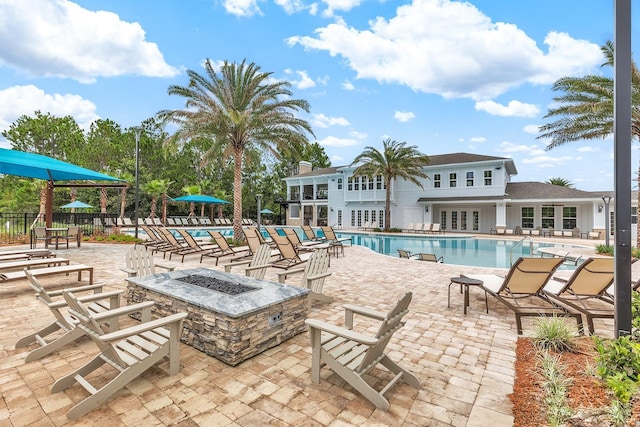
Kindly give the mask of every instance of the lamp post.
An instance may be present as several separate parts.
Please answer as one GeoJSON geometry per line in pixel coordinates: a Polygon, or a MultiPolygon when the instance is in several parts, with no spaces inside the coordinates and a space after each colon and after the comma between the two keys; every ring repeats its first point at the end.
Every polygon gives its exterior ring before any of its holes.
{"type": "Polygon", "coordinates": [[[135,199],[134,210],[135,232],[135,238],[138,238],[139,220],[139,157],[139,148],[140,132],[140,128],[136,128],[135,133],[135,199]]]}
{"type": "Polygon", "coordinates": [[[260,230],[261,218],[261,204],[262,194],[256,194],[255,197],[257,201],[257,220],[258,226],[257,224],[258,231],[260,230]]]}
{"type": "Polygon", "coordinates": [[[612,196],[603,196],[602,199],[605,205],[605,245],[609,247],[610,241],[609,242],[610,235],[610,231],[609,227],[610,223],[609,212],[609,207],[612,196]]]}

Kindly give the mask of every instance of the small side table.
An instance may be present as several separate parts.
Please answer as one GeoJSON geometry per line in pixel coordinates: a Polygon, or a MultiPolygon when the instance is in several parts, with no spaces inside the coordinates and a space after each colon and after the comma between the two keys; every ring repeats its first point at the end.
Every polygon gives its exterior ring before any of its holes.
{"type": "MultiPolygon", "coordinates": [[[[467,309],[469,306],[469,286],[476,286],[480,287],[483,285],[483,281],[476,279],[465,277],[459,276],[461,277],[454,277],[450,278],[450,283],[448,287],[448,307],[450,307],[450,291],[451,285],[456,284],[461,285],[461,290],[464,289],[464,314],[467,315],[467,309]]],[[[486,289],[485,292],[485,303],[486,311],[488,314],[488,303],[486,289]]]]}

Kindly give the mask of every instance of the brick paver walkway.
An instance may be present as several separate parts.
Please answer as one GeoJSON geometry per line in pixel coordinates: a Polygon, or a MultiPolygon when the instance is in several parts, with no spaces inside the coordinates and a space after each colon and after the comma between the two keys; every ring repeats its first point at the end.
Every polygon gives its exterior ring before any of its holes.
{"type": "MultiPolygon", "coordinates": [[[[50,314],[34,297],[25,280],[0,284],[1,313],[0,318],[0,426],[102,425],[107,426],[263,426],[349,426],[353,425],[414,426],[511,426],[513,421],[509,396],[513,388],[516,333],[513,314],[490,298],[489,315],[484,312],[484,294],[472,288],[469,314],[463,315],[463,298],[453,286],[451,308],[447,308],[447,287],[450,277],[472,272],[502,272],[497,270],[404,260],[378,254],[362,247],[345,247],[344,257],[332,258],[329,277],[324,287],[325,293],[336,297],[332,304],[314,304],[309,316],[341,324],[343,316],[342,303],[355,303],[385,310],[406,291],[412,291],[414,296],[404,327],[396,333],[388,348],[391,355],[421,379],[422,387],[419,391],[401,382],[387,394],[392,406],[388,412],[378,410],[328,369],[323,369],[321,383],[317,386],[310,381],[311,350],[307,333],[302,334],[235,367],[231,367],[186,345],[181,344],[181,373],[168,377],[166,361],[147,371],[100,408],[73,422],[66,421],[66,411],[86,395],[84,389],[76,385],[63,392],[51,395],[49,390],[54,380],[86,361],[98,351],[90,339],[82,339],[38,361],[24,363],[27,349],[14,349],[15,342],[22,336],[48,323],[50,314]]],[[[83,247],[57,251],[67,259],[95,266],[95,280],[106,284],[108,289],[124,289],[126,274],[117,269],[123,264],[125,245],[83,243],[83,247]]],[[[42,279],[47,288],[56,289],[75,278],[71,277],[42,279]]],[[[200,266],[198,256],[187,256],[180,268],[200,266]]],[[[378,368],[371,372],[380,377],[389,378],[388,372],[378,368]]],[[[205,259],[206,266],[223,270],[224,259],[217,268],[205,259]]],[[[532,329],[530,320],[525,320],[525,334],[532,329]]],[[[275,271],[268,271],[267,279],[276,280],[275,271]]],[[[363,324],[372,332],[373,325],[363,324]]],[[[294,275],[288,283],[296,284],[294,275]]]]}

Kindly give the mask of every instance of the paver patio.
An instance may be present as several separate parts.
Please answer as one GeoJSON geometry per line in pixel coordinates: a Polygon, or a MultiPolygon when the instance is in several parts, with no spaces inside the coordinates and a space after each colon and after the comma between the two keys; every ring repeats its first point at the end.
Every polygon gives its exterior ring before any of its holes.
{"type": "MultiPolygon", "coordinates": [[[[334,273],[325,282],[324,292],[336,298],[332,304],[314,304],[309,316],[342,325],[343,303],[353,303],[385,310],[409,289],[414,295],[404,327],[395,334],[388,348],[390,355],[419,377],[423,386],[419,391],[401,382],[387,394],[392,406],[388,412],[378,410],[328,369],[323,369],[319,386],[310,380],[311,350],[308,334],[304,333],[235,367],[231,366],[181,343],[181,372],[173,377],[167,376],[167,361],[149,370],[118,393],[101,408],[73,422],[67,421],[65,414],[70,407],[84,398],[85,390],[76,385],[61,393],[49,394],[53,381],[96,354],[98,348],[86,337],[38,361],[24,363],[28,349],[14,349],[14,344],[21,336],[48,323],[48,311],[34,298],[26,281],[4,283],[0,288],[2,307],[0,318],[0,426],[102,425],[109,426],[256,426],[269,425],[292,426],[344,426],[359,425],[420,426],[509,426],[513,424],[509,394],[513,391],[516,332],[513,314],[490,298],[488,315],[484,310],[484,293],[472,288],[468,315],[463,315],[463,297],[452,287],[451,308],[447,308],[447,287],[450,277],[465,273],[498,273],[504,270],[404,260],[375,253],[363,247],[345,247],[344,257],[332,258],[330,270],[334,273]]],[[[83,243],[82,247],[59,250],[59,255],[76,262],[95,266],[94,281],[105,283],[108,290],[124,289],[126,273],[117,269],[124,264],[124,253],[128,246],[83,243]]],[[[224,258],[216,268],[213,261],[199,264],[199,256],[186,256],[181,268],[205,266],[223,271],[224,258]]],[[[48,289],[60,288],[65,282],[77,283],[74,276],[42,279],[48,289]]],[[[270,268],[265,279],[277,281],[276,271],[270,268]]],[[[372,373],[389,379],[388,372],[375,368],[372,373]]],[[[525,335],[531,331],[531,320],[524,320],[525,335]]],[[[374,324],[360,322],[371,333],[375,332],[374,324]]],[[[601,320],[596,326],[599,330],[608,329],[601,320]]],[[[297,284],[295,275],[287,283],[297,284]]]]}

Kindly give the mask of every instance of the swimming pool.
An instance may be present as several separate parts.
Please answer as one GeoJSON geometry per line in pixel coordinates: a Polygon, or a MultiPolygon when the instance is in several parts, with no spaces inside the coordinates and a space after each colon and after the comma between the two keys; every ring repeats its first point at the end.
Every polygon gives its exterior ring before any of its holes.
{"type": "MultiPolygon", "coordinates": [[[[565,248],[569,250],[579,246],[533,241],[533,253],[531,253],[529,242],[517,245],[518,240],[482,239],[471,237],[447,236],[419,236],[366,234],[343,232],[336,229],[336,236],[341,237],[350,237],[353,244],[367,247],[376,252],[391,256],[398,257],[397,249],[404,249],[414,253],[433,253],[438,257],[443,256],[446,264],[500,268],[510,268],[511,260],[515,261],[519,257],[540,256],[535,252],[537,248],[548,247],[565,248]]],[[[207,240],[211,238],[207,230],[216,230],[226,237],[233,237],[233,228],[216,227],[214,228],[184,228],[195,238],[199,240],[207,240]]],[[[298,227],[293,227],[299,235],[302,241],[304,238],[302,230],[298,227]]],[[[562,265],[562,269],[572,269],[576,266],[562,265]]],[[[318,228],[315,233],[322,236],[322,231],[318,228]]],[[[267,233],[261,228],[263,236],[268,237],[267,233]]],[[[172,229],[173,234],[179,237],[178,232],[172,229]]],[[[144,235],[144,230],[139,230],[140,234],[144,235]]]]}
{"type": "Polygon", "coordinates": [[[433,253],[438,257],[443,256],[445,263],[459,265],[504,268],[509,268],[511,264],[510,258],[514,261],[519,257],[540,256],[534,251],[542,247],[577,248],[576,246],[533,241],[533,253],[531,253],[529,242],[525,240],[524,244],[517,244],[518,240],[480,239],[473,237],[413,236],[405,236],[362,234],[341,232],[337,231],[336,234],[341,237],[351,237],[353,244],[367,247],[376,252],[392,256],[398,256],[397,249],[404,249],[414,253],[433,253]]]}

